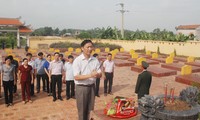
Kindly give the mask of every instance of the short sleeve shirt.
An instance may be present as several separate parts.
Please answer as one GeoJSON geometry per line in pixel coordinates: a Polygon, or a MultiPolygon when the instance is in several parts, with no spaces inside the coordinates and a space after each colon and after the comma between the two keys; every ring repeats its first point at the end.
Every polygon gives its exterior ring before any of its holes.
{"type": "Polygon", "coordinates": [[[68,62],[66,62],[64,66],[64,68],[66,75],[65,73],[66,77],[66,81],[74,80],[73,68],[72,64],[73,65],[72,63],[68,62]]]}
{"type": "Polygon", "coordinates": [[[41,59],[41,61],[38,57],[35,61],[35,69],[37,70],[37,74],[42,75],[40,74],[45,74],[44,68],[44,64],[46,61],[46,59],[41,59]]]}
{"type": "Polygon", "coordinates": [[[19,67],[19,71],[21,72],[21,80],[23,81],[27,81],[33,79],[31,78],[32,66],[28,65],[27,69],[26,67],[25,69],[24,65],[22,65],[19,67]]]}
{"type": "Polygon", "coordinates": [[[114,61],[112,61],[106,60],[105,62],[104,60],[103,67],[105,68],[105,72],[109,72],[110,73],[114,72],[114,61]]]}
{"type": "MultiPolygon", "coordinates": [[[[28,60],[28,66],[29,64],[32,68],[32,72],[34,73],[35,65],[35,61],[34,60],[30,60],[29,62],[28,60]]],[[[22,65],[24,64],[23,62],[22,65]]]]}
{"type": "Polygon", "coordinates": [[[8,68],[5,63],[4,65],[3,63],[2,67],[3,81],[13,81],[14,80],[15,66],[16,65],[11,64],[8,68]]]}
{"type": "Polygon", "coordinates": [[[44,64],[44,68],[48,70],[49,70],[49,68],[50,62],[46,61],[44,64]]]}
{"type": "Polygon", "coordinates": [[[51,70],[51,74],[54,75],[61,75],[63,71],[63,62],[59,60],[60,61],[56,61],[54,60],[50,62],[49,70],[51,70]]]}
{"type": "MultiPolygon", "coordinates": [[[[92,74],[90,73],[94,70],[98,72],[99,73],[101,73],[100,64],[98,60],[94,57],[92,56],[88,59],[87,60],[83,54],[82,54],[76,58],[73,63],[73,68],[74,76],[79,75],[83,75],[92,74]]],[[[96,79],[97,78],[90,78],[88,79],[82,80],[80,81],[74,80],[75,82],[75,84],[82,84],[86,85],[95,83],[96,79]]]]}

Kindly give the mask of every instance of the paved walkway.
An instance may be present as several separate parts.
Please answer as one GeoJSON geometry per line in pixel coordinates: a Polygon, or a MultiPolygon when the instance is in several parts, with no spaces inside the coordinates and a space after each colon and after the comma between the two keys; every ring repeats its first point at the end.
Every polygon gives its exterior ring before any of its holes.
{"type": "MultiPolygon", "coordinates": [[[[10,107],[5,107],[4,102],[4,98],[0,98],[0,120],[77,120],[78,118],[77,114],[76,101],[73,99],[61,101],[58,100],[54,103],[52,97],[47,96],[47,93],[43,92],[40,93],[35,95],[37,96],[31,99],[33,99],[33,103],[22,104],[21,100],[21,96],[17,98],[16,96],[14,99],[14,106],[10,107]]],[[[137,98],[134,93],[135,86],[138,74],[138,73],[131,71],[131,67],[116,67],[115,70],[113,87],[113,91],[114,95],[109,95],[105,97],[103,95],[103,80],[101,80],[100,87],[100,98],[96,97],[95,104],[95,111],[103,111],[106,102],[110,101],[112,99],[116,96],[133,97],[137,100],[137,98]]],[[[183,89],[187,87],[187,85],[175,82],[175,76],[171,76],[167,77],[160,77],[162,78],[153,77],[153,79],[150,94],[153,95],[163,94],[164,92],[164,84],[165,82],[169,83],[170,88],[171,87],[175,87],[175,95],[179,95],[179,92],[183,89]]],[[[65,98],[65,86],[63,86],[63,88],[62,97],[65,98]]],[[[18,84],[18,92],[21,92],[20,87],[18,84]]],[[[137,120],[139,118],[132,118],[133,120],[137,120]]],[[[180,72],[177,73],[180,74],[180,72]]],[[[159,66],[161,65],[156,65],[159,66]]]]}

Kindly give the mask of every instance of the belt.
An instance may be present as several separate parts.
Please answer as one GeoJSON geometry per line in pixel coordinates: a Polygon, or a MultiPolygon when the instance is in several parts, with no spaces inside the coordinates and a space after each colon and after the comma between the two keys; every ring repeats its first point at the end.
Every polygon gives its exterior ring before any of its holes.
{"type": "Polygon", "coordinates": [[[78,86],[91,87],[95,85],[94,83],[92,84],[87,84],[89,85],[81,84],[77,84],[77,86],[78,86]]]}
{"type": "Polygon", "coordinates": [[[52,74],[52,76],[59,76],[63,74],[61,74],[52,74]]]}
{"type": "Polygon", "coordinates": [[[106,72],[104,73],[109,73],[110,74],[114,72],[106,72]]]}

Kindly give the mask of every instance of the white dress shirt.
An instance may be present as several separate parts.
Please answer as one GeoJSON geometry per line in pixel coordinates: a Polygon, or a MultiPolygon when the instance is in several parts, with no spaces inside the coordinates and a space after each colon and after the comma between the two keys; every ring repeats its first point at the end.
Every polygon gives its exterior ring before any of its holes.
{"type": "Polygon", "coordinates": [[[65,79],[66,81],[70,81],[74,80],[73,67],[72,66],[73,64],[69,62],[66,62],[64,66],[65,74],[66,75],[65,79]]]}
{"type": "MultiPolygon", "coordinates": [[[[74,61],[73,64],[73,68],[74,76],[79,75],[86,75],[91,74],[91,72],[95,70],[96,71],[99,73],[101,73],[100,64],[98,60],[94,57],[92,56],[88,59],[87,60],[83,54],[79,55],[74,61]]],[[[96,82],[96,78],[88,78],[90,79],[80,80],[82,81],[74,80],[75,82],[75,84],[81,84],[88,85],[92,84],[96,82]]]]}
{"type": "Polygon", "coordinates": [[[49,70],[51,70],[51,75],[62,75],[63,67],[63,62],[59,60],[60,61],[56,61],[54,60],[50,62],[49,70]]]}
{"type": "Polygon", "coordinates": [[[109,61],[110,60],[105,60],[103,64],[104,69],[105,67],[105,72],[111,73],[114,72],[114,61],[113,60],[109,61]]]}

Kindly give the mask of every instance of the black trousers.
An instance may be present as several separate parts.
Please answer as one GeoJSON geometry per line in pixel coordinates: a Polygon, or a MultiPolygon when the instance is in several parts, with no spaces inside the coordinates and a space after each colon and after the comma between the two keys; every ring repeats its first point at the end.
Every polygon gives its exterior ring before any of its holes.
{"type": "Polygon", "coordinates": [[[42,77],[43,87],[43,91],[45,91],[45,74],[38,74],[36,75],[37,81],[37,92],[40,92],[40,81],[42,77]]]}
{"type": "MultiPolygon", "coordinates": [[[[13,93],[17,93],[17,85],[16,83],[13,87],[13,93]]],[[[15,77],[17,78],[17,73],[15,73],[15,77]]]]}
{"type": "Polygon", "coordinates": [[[33,96],[34,94],[34,85],[35,84],[31,83],[30,88],[30,95],[33,96]]]}
{"type": "Polygon", "coordinates": [[[5,104],[13,103],[13,93],[14,81],[13,80],[11,81],[3,81],[4,92],[5,100],[5,104]]]}
{"type": "Polygon", "coordinates": [[[13,85],[13,93],[17,93],[17,85],[13,85]]]}
{"type": "Polygon", "coordinates": [[[47,86],[45,86],[47,90],[47,93],[50,93],[50,86],[49,81],[49,77],[46,73],[45,76],[45,85],[47,86]]]}
{"type": "Polygon", "coordinates": [[[58,93],[58,98],[61,98],[61,91],[62,79],[62,75],[53,75],[51,76],[52,90],[53,98],[56,99],[56,85],[57,83],[58,93]]]}
{"type": "Polygon", "coordinates": [[[100,78],[97,78],[96,81],[96,88],[95,95],[99,95],[99,90],[100,82],[100,78]]]}
{"type": "Polygon", "coordinates": [[[107,73],[106,71],[105,75],[106,79],[104,81],[104,93],[108,93],[112,92],[113,76],[113,73],[107,73]],[[107,85],[109,82],[109,88],[107,92],[107,85]]]}
{"type": "Polygon", "coordinates": [[[69,80],[71,81],[66,81],[66,96],[69,98],[74,96],[75,94],[74,90],[75,88],[74,80],[69,80]],[[70,89],[71,87],[71,91],[70,89]]]}

